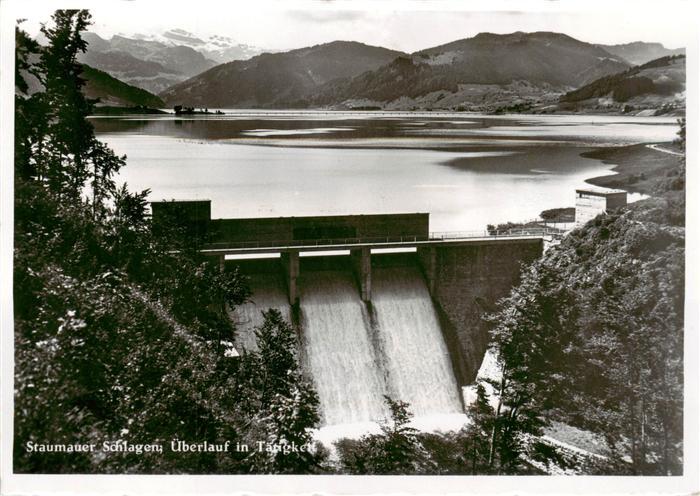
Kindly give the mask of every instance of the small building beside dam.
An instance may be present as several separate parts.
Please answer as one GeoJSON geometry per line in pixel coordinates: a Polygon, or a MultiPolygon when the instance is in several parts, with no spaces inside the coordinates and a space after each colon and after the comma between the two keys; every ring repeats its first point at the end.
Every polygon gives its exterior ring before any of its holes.
{"type": "Polygon", "coordinates": [[[582,226],[592,219],[602,213],[606,213],[617,208],[627,205],[627,192],[620,190],[616,190],[597,188],[576,189],[575,218],[575,223],[576,227],[582,226]]]}
{"type": "Polygon", "coordinates": [[[494,310],[496,303],[518,282],[521,266],[541,257],[544,237],[533,234],[494,236],[486,232],[467,235],[430,234],[428,213],[233,219],[211,219],[209,201],[152,203],[154,223],[168,217],[201,239],[201,252],[217,258],[226,270],[236,267],[249,278],[253,295],[250,301],[234,311],[239,335],[238,347],[254,347],[253,329],[262,322],[261,310],[277,308],[297,327],[302,345],[301,359],[314,377],[327,423],[366,421],[382,409],[382,395],[388,394],[413,404],[416,415],[438,413],[454,407],[460,387],[473,383],[489,342],[487,324],[482,317],[494,310]],[[422,396],[443,398],[440,412],[422,396]],[[372,394],[372,399],[349,400],[346,396],[372,394]]]}

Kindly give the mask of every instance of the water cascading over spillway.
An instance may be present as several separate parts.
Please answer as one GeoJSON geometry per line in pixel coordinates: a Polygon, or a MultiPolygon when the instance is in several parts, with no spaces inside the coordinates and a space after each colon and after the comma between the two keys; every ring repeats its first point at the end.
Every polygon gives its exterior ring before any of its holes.
{"type": "Polygon", "coordinates": [[[385,367],[388,372],[389,388],[392,397],[409,403],[411,411],[417,416],[436,414],[461,413],[462,407],[447,347],[444,341],[438,318],[424,279],[416,266],[374,268],[372,275],[372,300],[377,322],[379,342],[386,360],[385,367]]]}
{"type": "Polygon", "coordinates": [[[372,343],[371,328],[366,307],[360,299],[356,285],[350,271],[303,271],[299,277],[301,320],[303,332],[303,344],[308,368],[313,378],[319,397],[324,425],[356,423],[382,419],[387,416],[383,396],[387,392],[379,361],[372,343]]]}
{"type": "Polygon", "coordinates": [[[236,346],[251,351],[258,351],[255,335],[255,329],[263,324],[264,320],[262,312],[272,308],[279,310],[287,322],[291,321],[290,308],[285,287],[281,275],[274,273],[257,274],[249,279],[249,285],[252,292],[251,300],[236,307],[231,318],[236,326],[236,346]]]}
{"type": "MultiPolygon", "coordinates": [[[[376,266],[372,268],[372,291],[370,306],[362,301],[355,276],[342,257],[312,257],[301,270],[297,280],[300,306],[298,316],[301,343],[300,358],[318,393],[323,426],[383,421],[389,414],[383,395],[408,402],[415,417],[429,417],[435,414],[454,414],[462,411],[459,393],[437,315],[425,281],[418,267],[405,261],[399,266],[376,266]]],[[[249,271],[252,301],[236,308],[232,316],[237,325],[236,345],[248,350],[256,350],[254,329],[263,323],[262,310],[277,308],[290,323],[292,316],[285,283],[277,261],[268,261],[249,271]]]]}

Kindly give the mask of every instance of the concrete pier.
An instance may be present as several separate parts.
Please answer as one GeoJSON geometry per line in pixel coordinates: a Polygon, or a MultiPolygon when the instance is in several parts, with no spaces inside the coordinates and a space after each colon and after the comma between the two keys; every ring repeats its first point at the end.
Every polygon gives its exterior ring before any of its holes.
{"type": "Polygon", "coordinates": [[[351,250],[351,258],[354,271],[359,284],[361,300],[367,302],[371,302],[371,251],[369,247],[364,247],[358,250],[351,250]]]}
{"type": "Polygon", "coordinates": [[[285,273],[285,279],[287,287],[289,300],[290,305],[294,306],[298,304],[299,301],[298,286],[297,282],[299,274],[299,251],[289,251],[281,254],[281,261],[283,269],[285,273]]]}

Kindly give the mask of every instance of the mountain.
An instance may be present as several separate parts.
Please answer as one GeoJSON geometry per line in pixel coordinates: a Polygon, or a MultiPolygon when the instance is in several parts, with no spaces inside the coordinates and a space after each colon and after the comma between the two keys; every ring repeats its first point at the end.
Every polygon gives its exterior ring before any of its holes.
{"type": "Polygon", "coordinates": [[[617,108],[628,111],[634,110],[639,111],[671,112],[685,108],[686,72],[686,59],[684,54],[663,57],[616,74],[603,77],[561,97],[562,104],[570,104],[579,107],[602,109],[617,108]]]}
{"type": "Polygon", "coordinates": [[[164,102],[157,96],[143,89],[135,87],[113,77],[107,73],[83,64],[83,71],[82,76],[86,81],[83,92],[88,98],[95,99],[99,99],[97,106],[135,107],[164,108],[164,102]]]}
{"type": "Polygon", "coordinates": [[[115,77],[131,84],[153,92],[157,92],[214,66],[218,63],[206,58],[203,54],[188,46],[162,43],[158,41],[131,38],[115,35],[109,40],[105,40],[95,33],[85,32],[82,37],[89,43],[87,52],[79,56],[79,61],[106,72],[115,77]]]}
{"type": "Polygon", "coordinates": [[[181,29],[171,29],[159,35],[152,36],[138,35],[134,35],[135,38],[147,40],[148,39],[155,40],[167,45],[177,45],[190,47],[203,55],[208,59],[216,61],[218,63],[225,63],[234,60],[246,60],[265,52],[273,52],[273,50],[265,50],[261,48],[245,44],[238,43],[229,37],[218,35],[214,35],[203,39],[194,34],[181,29]]]}
{"type": "Polygon", "coordinates": [[[507,84],[514,80],[527,80],[534,83],[545,83],[557,86],[576,85],[593,80],[614,67],[619,70],[628,66],[626,62],[615,59],[602,49],[560,33],[546,32],[536,32],[530,33],[516,32],[508,34],[481,33],[472,38],[460,40],[454,42],[420,51],[415,54],[420,62],[439,68],[446,67],[462,81],[470,83],[488,83],[507,84]]]}
{"type": "MultiPolygon", "coordinates": [[[[98,99],[97,107],[144,107],[154,109],[165,107],[164,102],[157,96],[143,89],[128,84],[113,77],[105,72],[83,64],[81,76],[86,82],[83,88],[84,95],[91,99],[98,99]]],[[[28,86],[26,93],[21,94],[31,95],[44,89],[43,83],[35,76],[24,71],[20,71],[28,86]]],[[[33,63],[37,62],[38,57],[34,57],[33,63]]]]}
{"type": "Polygon", "coordinates": [[[396,51],[349,41],[335,41],[330,43],[279,53],[265,53],[244,61],[235,61],[217,66],[197,76],[164,91],[159,95],[169,104],[181,104],[212,107],[286,106],[317,90],[320,86],[333,80],[355,76],[367,71],[375,70],[404,54],[396,51]]]}
{"type": "Polygon", "coordinates": [[[685,54],[685,48],[672,49],[668,49],[659,43],[650,43],[638,41],[632,43],[613,45],[597,45],[611,54],[621,58],[633,65],[640,65],[655,59],[667,56],[685,54]]]}
{"type": "Polygon", "coordinates": [[[372,72],[362,74],[353,78],[327,84],[309,99],[312,105],[334,105],[361,102],[365,105],[394,108],[436,108],[473,107],[477,105],[500,105],[508,102],[551,99],[551,95],[580,86],[605,75],[616,73],[629,67],[627,63],[614,57],[600,48],[559,33],[541,32],[529,33],[517,32],[504,35],[485,33],[421,51],[398,59],[372,72]]]}
{"type": "Polygon", "coordinates": [[[517,32],[505,35],[482,33],[474,37],[423,50],[410,55],[385,49],[347,42],[336,42],[279,54],[264,54],[245,62],[235,62],[216,67],[160,94],[167,102],[216,107],[264,106],[308,107],[313,106],[388,107],[402,108],[458,106],[466,102],[509,101],[522,97],[557,100],[551,96],[578,87],[605,75],[617,73],[629,67],[628,63],[613,56],[601,48],[558,33],[541,32],[531,33],[517,32]]]}

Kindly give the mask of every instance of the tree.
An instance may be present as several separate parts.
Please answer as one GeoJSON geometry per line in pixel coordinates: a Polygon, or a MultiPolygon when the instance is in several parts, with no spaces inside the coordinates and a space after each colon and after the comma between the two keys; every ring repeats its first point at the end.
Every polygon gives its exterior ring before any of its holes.
{"type": "Polygon", "coordinates": [[[460,437],[463,442],[463,454],[466,466],[471,474],[476,475],[488,473],[489,467],[489,460],[491,440],[494,427],[495,418],[493,409],[489,403],[487,394],[483,384],[478,383],[476,391],[477,395],[476,400],[472,404],[467,407],[466,414],[471,422],[463,429],[460,437]]]}
{"type": "Polygon", "coordinates": [[[408,425],[412,417],[407,403],[384,396],[392,418],[380,424],[381,434],[366,435],[356,442],[345,440],[335,444],[339,450],[343,470],[351,474],[417,474],[429,472],[434,469],[418,437],[418,431],[408,425]]]}
{"type": "Polygon", "coordinates": [[[251,354],[245,362],[250,383],[248,393],[252,400],[249,405],[255,410],[249,435],[250,442],[255,445],[259,442],[264,442],[264,449],[255,451],[248,459],[252,470],[258,473],[314,473],[320,470],[323,453],[313,446],[312,428],[316,427],[320,419],[318,411],[319,399],[313,387],[303,378],[296,352],[296,337],[293,329],[275,308],[264,312],[264,322],[256,331],[258,352],[251,354]]]}
{"type": "MultiPolygon", "coordinates": [[[[146,214],[147,191],[134,193],[114,185],[112,176],[124,163],[96,139],[87,118],[91,105],[79,91],[82,84],[75,58],[85,45],[80,35],[91,19],[86,11],[56,11],[52,27],[43,27],[50,44],[43,49],[17,29],[16,141],[14,279],[15,353],[15,471],[48,473],[153,472],[237,473],[250,469],[243,455],[199,453],[179,454],[47,454],[27,452],[26,441],[73,444],[109,440],[165,443],[175,438],[193,442],[243,439],[259,409],[247,378],[258,370],[246,368],[251,361],[227,357],[220,345],[223,338],[233,341],[234,329],[225,307],[242,303],[249,294],[241,275],[232,270],[222,271],[194,249],[172,250],[167,230],[153,228],[146,214]],[[39,81],[35,93],[25,78],[32,77],[39,81]],[[88,187],[93,195],[82,196],[88,187]]],[[[313,389],[300,383],[294,390],[291,376],[288,397],[313,405],[313,389]]],[[[280,406],[273,397],[269,402],[268,414],[280,406]]],[[[291,415],[304,410],[293,403],[291,415]]]]}
{"type": "MultiPolygon", "coordinates": [[[[94,217],[105,216],[105,201],[115,188],[113,177],[124,164],[124,158],[117,157],[108,147],[95,138],[92,124],[85,118],[92,112],[94,102],[85,98],[82,91],[85,81],[81,78],[82,66],[77,61],[78,53],[86,51],[87,44],[80,35],[90,23],[91,17],[87,10],[57,10],[52,17],[52,25],[42,25],[42,31],[49,45],[39,51],[39,60],[33,72],[44,89],[29,101],[42,110],[43,123],[28,121],[29,129],[33,131],[32,153],[28,154],[25,145],[21,149],[26,156],[20,163],[24,170],[43,184],[62,201],[72,202],[82,197],[84,186],[89,185],[92,193],[91,205],[94,217]]],[[[21,70],[28,71],[26,54],[38,48],[23,41],[18,56],[21,70]]]]}
{"type": "Polygon", "coordinates": [[[561,402],[564,388],[576,378],[568,356],[576,339],[578,309],[575,303],[575,295],[561,282],[557,271],[544,264],[536,264],[523,273],[522,281],[500,305],[501,311],[489,318],[493,322],[492,337],[502,369],[502,378],[499,390],[499,400],[491,443],[490,467],[494,470],[507,473],[515,473],[519,469],[525,449],[524,437],[540,435],[548,420],[548,414],[561,402]]]}
{"type": "Polygon", "coordinates": [[[681,227],[669,225],[665,198],[652,198],[635,204],[622,211],[598,217],[571,234],[523,272],[520,283],[499,305],[499,311],[492,316],[494,342],[503,371],[492,446],[494,469],[511,474],[530,456],[528,444],[540,434],[549,421],[555,419],[603,435],[615,457],[607,464],[610,473],[660,474],[679,473],[682,459],[684,234],[681,227]]]}

